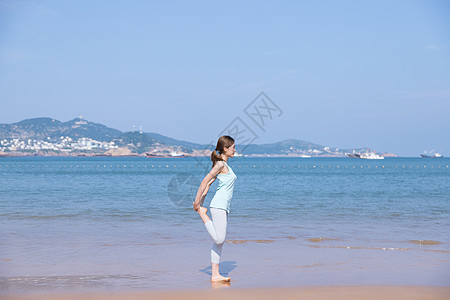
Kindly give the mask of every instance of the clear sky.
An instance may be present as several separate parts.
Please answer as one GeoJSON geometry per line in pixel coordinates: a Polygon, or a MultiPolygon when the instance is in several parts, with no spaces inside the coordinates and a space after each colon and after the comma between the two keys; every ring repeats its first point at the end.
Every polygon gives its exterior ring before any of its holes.
{"type": "Polygon", "coordinates": [[[155,132],[175,138],[205,144],[216,138],[234,118],[241,117],[246,123],[244,109],[262,90],[282,109],[283,114],[267,123],[266,132],[253,128],[258,137],[255,143],[269,143],[294,138],[339,148],[368,147],[380,152],[392,152],[402,156],[417,156],[425,150],[435,150],[450,157],[450,1],[359,1],[59,1],[0,0],[0,123],[11,123],[34,117],[51,117],[65,122],[81,115],[88,119],[126,132],[141,125],[146,132],[155,132]]]}

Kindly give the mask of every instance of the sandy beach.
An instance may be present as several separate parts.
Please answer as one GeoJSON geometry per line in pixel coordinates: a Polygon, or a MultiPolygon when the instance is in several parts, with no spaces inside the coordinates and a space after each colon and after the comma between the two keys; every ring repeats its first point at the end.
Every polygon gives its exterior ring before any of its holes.
{"type": "Polygon", "coordinates": [[[104,293],[68,293],[13,295],[2,297],[3,300],[36,299],[44,299],[48,300],[57,299],[80,299],[101,300],[130,299],[128,300],[161,299],[167,300],[174,299],[214,299],[218,300],[225,299],[231,299],[235,300],[246,299],[291,299],[314,300],[328,299],[341,300],[345,299],[388,300],[409,299],[413,300],[417,299],[438,300],[450,299],[450,287],[408,286],[334,286],[312,287],[269,288],[249,289],[232,289],[223,284],[219,283],[212,286],[211,290],[201,290],[151,291],[104,293]]]}

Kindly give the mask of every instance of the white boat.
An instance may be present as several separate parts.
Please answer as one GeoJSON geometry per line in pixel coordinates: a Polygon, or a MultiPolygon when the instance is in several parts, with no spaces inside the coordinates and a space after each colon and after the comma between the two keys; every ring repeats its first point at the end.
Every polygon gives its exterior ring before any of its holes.
{"type": "Polygon", "coordinates": [[[433,151],[435,150],[431,151],[428,155],[426,151],[424,151],[424,154],[421,154],[421,157],[426,158],[441,158],[443,157],[440,153],[436,152],[433,151]]]}
{"type": "Polygon", "coordinates": [[[384,157],[373,152],[367,152],[369,153],[364,153],[360,154],[360,156],[359,157],[363,159],[384,159],[384,157]]]}
{"type": "Polygon", "coordinates": [[[181,157],[185,155],[182,153],[178,153],[173,151],[169,154],[173,157],[181,157]]]}
{"type": "Polygon", "coordinates": [[[302,158],[311,158],[311,156],[309,155],[303,154],[298,157],[302,158]]]}

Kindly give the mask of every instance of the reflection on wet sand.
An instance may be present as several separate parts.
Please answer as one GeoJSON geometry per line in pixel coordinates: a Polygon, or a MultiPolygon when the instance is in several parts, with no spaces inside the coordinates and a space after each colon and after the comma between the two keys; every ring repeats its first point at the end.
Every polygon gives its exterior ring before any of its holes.
{"type": "Polygon", "coordinates": [[[211,288],[214,289],[226,288],[231,286],[231,282],[229,281],[219,281],[215,282],[211,281],[211,288]]]}

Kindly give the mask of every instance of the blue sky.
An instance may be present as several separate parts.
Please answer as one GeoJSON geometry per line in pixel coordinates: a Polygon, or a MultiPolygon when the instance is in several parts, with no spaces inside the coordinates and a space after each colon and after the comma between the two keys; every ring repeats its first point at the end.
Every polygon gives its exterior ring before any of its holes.
{"type": "Polygon", "coordinates": [[[253,128],[258,135],[257,143],[268,143],[294,138],[339,148],[370,147],[380,152],[391,152],[404,156],[417,156],[424,150],[436,150],[450,156],[450,1],[228,1],[223,3],[206,1],[42,1],[0,0],[0,123],[12,123],[27,118],[46,116],[66,121],[78,116],[125,131],[141,125],[144,131],[155,132],[175,138],[200,143],[209,143],[236,117],[245,118],[244,109],[262,90],[283,110],[283,114],[267,123],[266,132],[253,128]]]}

